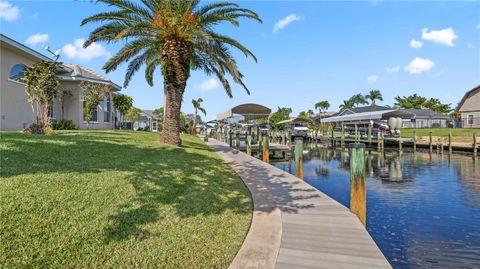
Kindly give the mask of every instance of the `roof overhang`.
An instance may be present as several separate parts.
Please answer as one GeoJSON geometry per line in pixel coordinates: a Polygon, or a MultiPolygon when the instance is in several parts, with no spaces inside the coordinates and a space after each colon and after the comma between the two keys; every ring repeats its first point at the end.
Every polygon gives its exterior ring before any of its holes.
{"type": "Polygon", "coordinates": [[[294,118],[292,118],[278,122],[277,124],[280,125],[288,124],[303,123],[311,122],[313,120],[309,119],[296,117],[294,118]]]}
{"type": "Polygon", "coordinates": [[[0,34],[0,44],[8,48],[16,50],[18,52],[24,56],[31,58],[33,58],[36,60],[41,60],[50,62],[54,60],[28,47],[6,36],[2,34],[0,34]]]}
{"type": "Polygon", "coordinates": [[[370,120],[377,120],[382,119],[383,114],[385,114],[396,110],[385,110],[383,111],[377,111],[369,112],[357,113],[339,116],[335,116],[323,119],[322,118],[322,122],[361,122],[365,121],[366,122],[370,120]]]}
{"type": "Polygon", "coordinates": [[[110,82],[102,80],[99,80],[91,78],[73,76],[67,76],[57,75],[58,78],[63,81],[85,81],[89,82],[98,83],[111,86],[114,90],[118,91],[122,88],[118,85],[110,81],[110,82]]]}
{"type": "Polygon", "coordinates": [[[256,119],[265,118],[269,116],[272,110],[264,106],[258,104],[248,103],[249,104],[245,104],[239,105],[217,115],[216,120],[220,121],[229,119],[238,115],[242,116],[247,120],[252,120],[256,119]]]}

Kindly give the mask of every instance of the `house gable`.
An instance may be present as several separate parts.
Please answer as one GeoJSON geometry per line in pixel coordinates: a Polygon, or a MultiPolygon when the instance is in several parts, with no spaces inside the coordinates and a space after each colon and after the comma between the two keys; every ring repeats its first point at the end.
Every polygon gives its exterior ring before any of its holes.
{"type": "Polygon", "coordinates": [[[479,85],[466,93],[460,102],[457,108],[458,113],[459,112],[467,112],[480,111],[480,85],[479,85]]]}

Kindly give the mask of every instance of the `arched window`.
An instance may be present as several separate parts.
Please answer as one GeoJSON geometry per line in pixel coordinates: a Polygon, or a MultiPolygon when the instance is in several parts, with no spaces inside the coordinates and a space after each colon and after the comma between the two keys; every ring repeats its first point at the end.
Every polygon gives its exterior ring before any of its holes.
{"type": "Polygon", "coordinates": [[[21,81],[21,77],[22,79],[24,77],[24,73],[26,69],[26,66],[22,64],[15,64],[11,69],[9,75],[9,79],[12,80],[17,81],[21,81]]]}

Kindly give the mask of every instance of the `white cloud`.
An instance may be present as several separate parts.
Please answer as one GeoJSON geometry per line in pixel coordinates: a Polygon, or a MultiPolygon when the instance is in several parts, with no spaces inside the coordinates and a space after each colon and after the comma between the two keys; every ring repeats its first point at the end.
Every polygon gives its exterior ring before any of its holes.
{"type": "Polygon", "coordinates": [[[420,74],[429,70],[435,66],[434,62],[428,59],[422,59],[424,58],[415,57],[406,67],[405,65],[404,70],[412,74],[420,74]]]}
{"type": "Polygon", "coordinates": [[[0,1],[0,19],[3,20],[10,22],[15,20],[19,18],[20,14],[20,8],[19,10],[18,6],[14,6],[7,1],[0,1]]]}
{"type": "Polygon", "coordinates": [[[367,81],[373,83],[374,83],[378,80],[378,76],[376,75],[371,75],[367,77],[367,81]]]}
{"type": "Polygon", "coordinates": [[[219,87],[219,83],[218,80],[211,78],[205,81],[200,85],[200,89],[204,91],[210,91],[215,89],[219,87]]]}
{"type": "Polygon", "coordinates": [[[44,43],[49,39],[49,35],[47,34],[42,34],[39,33],[32,35],[24,42],[27,44],[31,45],[35,45],[39,43],[44,43]]]}
{"type": "Polygon", "coordinates": [[[285,27],[289,24],[295,21],[301,20],[301,17],[300,17],[295,14],[291,14],[280,20],[276,23],[275,24],[273,28],[273,32],[276,33],[283,29],[285,27]]]}
{"type": "Polygon", "coordinates": [[[85,39],[80,38],[73,41],[75,42],[65,45],[62,49],[62,53],[69,58],[73,59],[77,59],[83,61],[88,61],[94,58],[101,57],[109,58],[112,55],[102,45],[94,42],[89,46],[87,48],[83,48],[83,46],[85,39]]]}
{"type": "Polygon", "coordinates": [[[419,40],[412,39],[410,42],[410,46],[413,48],[421,48],[423,46],[423,42],[421,41],[417,41],[419,40]]]}
{"type": "Polygon", "coordinates": [[[452,47],[455,45],[454,40],[458,38],[453,28],[450,27],[442,30],[432,30],[430,31],[426,28],[422,29],[422,39],[430,41],[432,41],[435,43],[441,44],[452,47]]]}
{"type": "Polygon", "coordinates": [[[386,68],[386,71],[389,73],[395,73],[399,71],[400,70],[400,66],[396,66],[392,67],[386,68]]]}

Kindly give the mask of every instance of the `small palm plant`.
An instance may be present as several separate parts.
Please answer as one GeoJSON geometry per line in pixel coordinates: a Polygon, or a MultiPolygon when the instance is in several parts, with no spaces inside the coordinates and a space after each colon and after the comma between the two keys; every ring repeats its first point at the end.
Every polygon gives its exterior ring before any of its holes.
{"type": "Polygon", "coordinates": [[[368,95],[367,95],[364,97],[370,100],[371,100],[371,105],[375,106],[376,104],[376,100],[383,101],[383,97],[380,91],[378,90],[371,90],[368,95]]]}
{"type": "Polygon", "coordinates": [[[239,84],[249,93],[248,89],[243,82],[243,75],[239,70],[236,62],[230,50],[231,47],[238,49],[247,57],[252,57],[256,62],[256,57],[248,49],[232,38],[215,32],[214,27],[225,21],[235,26],[239,25],[239,18],[251,19],[261,22],[259,16],[254,12],[248,9],[240,8],[238,4],[226,2],[213,2],[201,6],[199,0],[143,0],[139,1],[129,0],[97,0],[117,9],[112,11],[99,13],[83,20],[82,25],[97,22],[104,23],[92,32],[84,44],[86,48],[94,42],[102,41],[115,43],[123,41],[124,45],[119,52],[107,61],[103,67],[107,73],[115,70],[122,62],[129,62],[125,76],[124,86],[126,87],[134,74],[139,70],[141,66],[145,66],[145,77],[148,84],[153,86],[153,73],[159,66],[164,80],[165,110],[164,126],[162,130],[161,141],[168,144],[180,145],[180,112],[183,96],[191,70],[202,70],[208,75],[215,75],[222,84],[228,96],[232,97],[232,91],[227,76],[231,77],[235,83],[239,84]]]}
{"type": "Polygon", "coordinates": [[[198,100],[192,99],[192,103],[194,108],[193,128],[193,132],[195,133],[197,121],[198,111],[201,111],[206,117],[206,110],[202,107],[201,106],[202,101],[203,103],[203,99],[201,98],[196,99],[198,100]]]}

